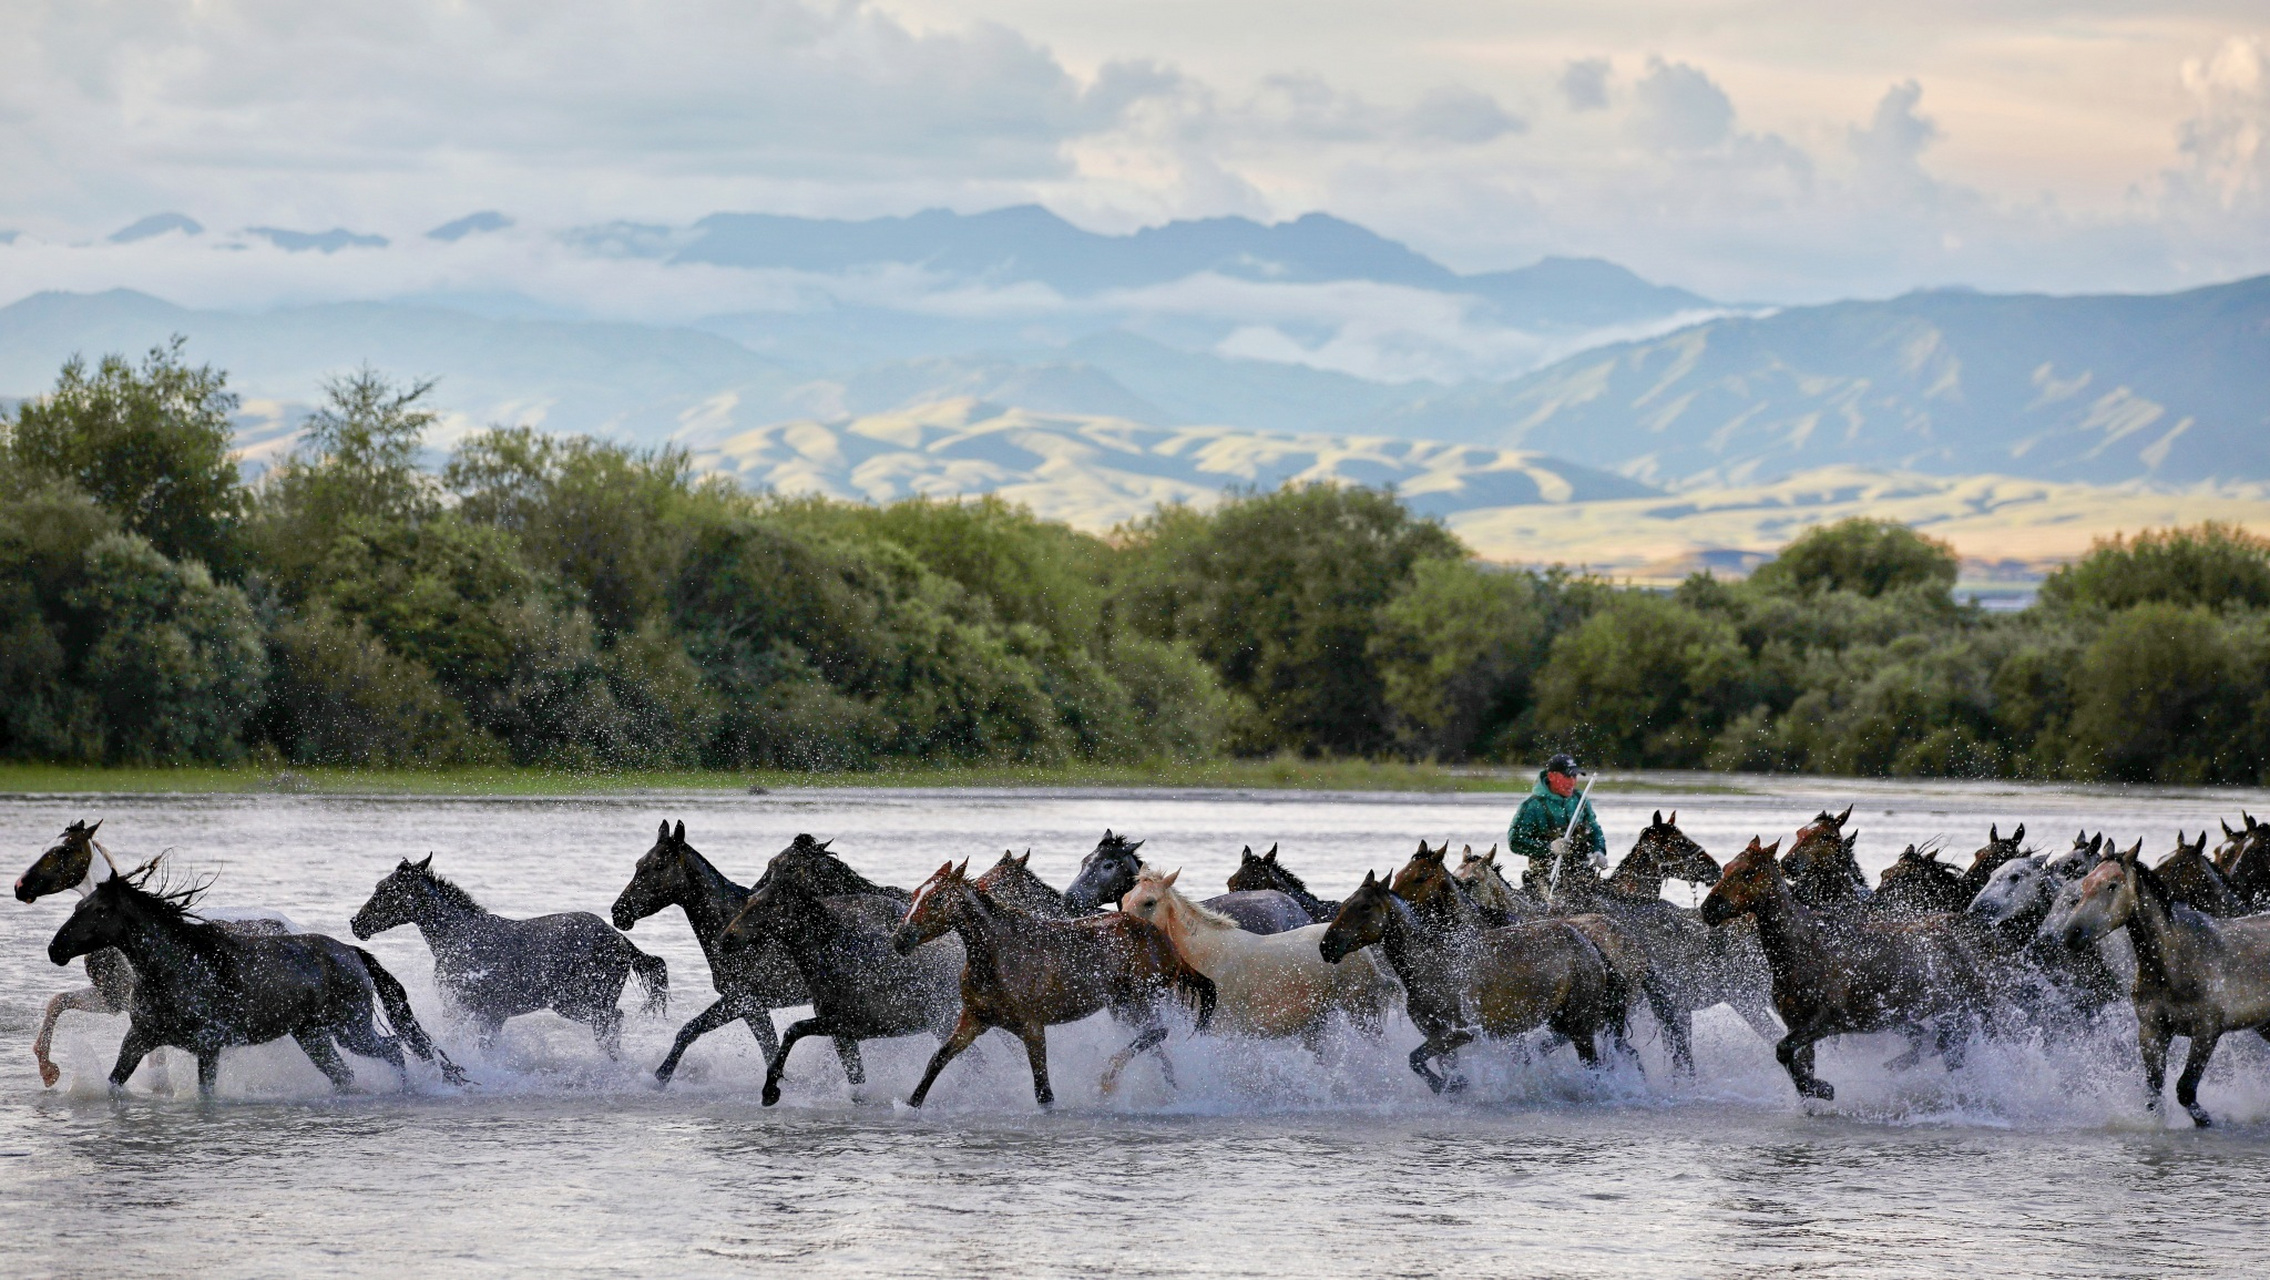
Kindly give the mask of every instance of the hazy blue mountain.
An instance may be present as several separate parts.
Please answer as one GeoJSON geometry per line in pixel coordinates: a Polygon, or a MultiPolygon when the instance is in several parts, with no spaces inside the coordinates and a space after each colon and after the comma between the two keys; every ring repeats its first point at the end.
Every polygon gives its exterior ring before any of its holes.
{"type": "Polygon", "coordinates": [[[473,234],[501,231],[515,225],[513,219],[494,209],[473,213],[433,228],[425,233],[426,238],[444,242],[455,242],[473,234]]]}
{"type": "Polygon", "coordinates": [[[193,236],[201,234],[204,228],[185,214],[169,212],[150,215],[114,232],[108,239],[114,243],[131,243],[174,231],[193,236]]]}
{"type": "Polygon", "coordinates": [[[1380,429],[1534,448],[1655,481],[1761,481],[1835,463],[1949,475],[1985,472],[2097,483],[2270,478],[2270,276],[2170,295],[2057,297],[1941,291],[1719,319],[1651,340],[1598,348],[1497,387],[1473,386],[1414,399],[1380,429]],[[1494,407],[1498,429],[1476,435],[1474,424],[1494,407]]]}
{"type": "Polygon", "coordinates": [[[316,252],[330,254],[346,248],[384,248],[389,242],[385,236],[354,232],[344,228],[335,228],[322,232],[306,232],[270,227],[248,227],[246,234],[264,239],[287,252],[316,252]]]}
{"type": "Polygon", "coordinates": [[[1395,241],[1321,212],[1273,225],[1236,217],[1178,221],[1116,237],[1084,231],[1040,206],[1024,205],[966,216],[945,210],[857,221],[723,213],[701,219],[686,238],[627,224],[587,230],[586,239],[619,252],[667,255],[674,261],[831,274],[886,264],[915,265],[946,275],[1001,283],[1040,282],[1073,297],[1171,282],[1204,272],[1268,282],[1295,283],[1360,280],[1478,296],[1496,305],[1506,321],[1529,327],[1585,327],[1713,308],[1718,304],[1686,291],[1649,283],[1613,264],[1589,259],[1549,259],[1519,270],[1462,276],[1395,241]]]}

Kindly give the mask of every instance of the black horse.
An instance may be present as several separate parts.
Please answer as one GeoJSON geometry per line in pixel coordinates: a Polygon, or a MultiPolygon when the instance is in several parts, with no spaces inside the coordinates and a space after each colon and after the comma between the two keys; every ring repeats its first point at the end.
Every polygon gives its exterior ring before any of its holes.
{"type": "Polygon", "coordinates": [[[745,904],[750,890],[727,878],[685,840],[684,824],[662,823],[655,844],[637,861],[632,878],[611,907],[614,926],[630,931],[637,921],[674,905],[682,909],[708,962],[719,999],[680,1029],[669,1053],[655,1071],[657,1082],[667,1084],[688,1048],[703,1035],[737,1019],[747,1023],[768,1063],[778,1050],[778,1039],[769,1014],[772,1008],[805,1004],[810,998],[790,958],[776,947],[759,947],[728,953],[719,946],[720,935],[745,904]]]}
{"type": "MultiPolygon", "coordinates": [[[[1130,840],[1107,830],[1095,850],[1085,857],[1077,874],[1063,894],[1066,905],[1076,913],[1114,907],[1132,889],[1143,863],[1137,853],[1143,842],[1130,840]]],[[[1300,903],[1280,891],[1266,890],[1251,892],[1233,892],[1205,900],[1203,905],[1230,917],[1241,927],[1256,934],[1275,934],[1317,923],[1300,903]]]]}
{"type": "Polygon", "coordinates": [[[49,958],[57,965],[104,948],[116,948],[127,956],[137,976],[129,1008],[130,1024],[108,1082],[119,1091],[147,1053],[161,1046],[181,1047],[197,1057],[200,1095],[211,1096],[223,1047],[266,1043],[289,1035],[341,1092],[352,1086],[353,1076],[337,1047],[389,1063],[407,1088],[407,1067],[396,1034],[420,1057],[436,1063],[451,1083],[464,1084],[464,1075],[422,1030],[399,983],[366,951],[317,933],[250,938],[198,920],[191,913],[196,891],[154,892],[144,886],[156,864],[105,880],[81,901],[48,946],[49,958]],[[395,1035],[381,1033],[374,1022],[374,1000],[383,1005],[395,1035]]]}
{"type": "Polygon", "coordinates": [[[1239,867],[1229,877],[1227,887],[1234,892],[1250,893],[1273,890],[1290,897],[1308,914],[1312,923],[1328,923],[1335,918],[1342,904],[1339,900],[1322,899],[1308,890],[1304,882],[1278,861],[1278,846],[1274,843],[1265,854],[1256,855],[1249,845],[1241,850],[1239,867]]]}
{"type": "Polygon", "coordinates": [[[483,1049],[492,1046],[506,1019],[549,1008],[590,1028],[609,1058],[619,1057],[622,1015],[617,1005],[629,977],[635,973],[648,995],[643,1012],[658,1015],[668,1004],[666,961],[641,951],[599,917],[587,912],[560,913],[524,920],[489,913],[464,889],[430,871],[431,854],[417,864],[402,859],[349,922],[353,934],[362,941],[403,924],[416,925],[435,958],[435,982],[475,1020],[483,1049]]]}
{"type": "Polygon", "coordinates": [[[958,938],[940,938],[901,956],[891,944],[906,904],[896,897],[874,894],[823,895],[812,891],[801,876],[783,873],[757,886],[719,940],[728,954],[752,945],[770,945],[790,956],[811,995],[814,1015],[789,1025],[770,1060],[761,1099],[766,1107],[777,1103],[788,1057],[796,1042],[809,1035],[831,1036],[849,1082],[856,1087],[866,1081],[858,1041],[932,1032],[942,1041],[951,1033],[959,1013],[964,949],[958,938]]]}

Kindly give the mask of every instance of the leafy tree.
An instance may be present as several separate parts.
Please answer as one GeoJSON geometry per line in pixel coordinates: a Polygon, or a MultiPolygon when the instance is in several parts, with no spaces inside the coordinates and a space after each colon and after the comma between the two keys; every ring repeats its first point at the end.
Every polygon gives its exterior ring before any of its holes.
{"type": "Polygon", "coordinates": [[[1405,586],[1418,562],[1462,558],[1465,551],[1441,525],[1415,518],[1391,493],[1313,483],[1234,498],[1209,515],[1171,507],[1125,531],[1130,547],[1123,606],[1139,628],[1159,638],[1187,640],[1252,709],[1231,732],[1239,750],[1364,753],[1383,749],[1392,740],[1385,688],[1372,647],[1380,607],[1405,586]]]}
{"type": "Polygon", "coordinates": [[[1464,559],[1426,559],[1416,563],[1406,587],[1382,607],[1372,646],[1400,748],[1415,756],[1460,759],[1480,751],[1508,730],[1529,700],[1532,676],[1549,638],[1545,589],[1532,574],[1491,570],[1464,559]]]}
{"type": "Polygon", "coordinates": [[[1902,588],[1921,587],[1943,594],[1954,586],[1959,560],[1951,547],[1894,522],[1855,517],[1808,530],[1752,575],[1751,582],[1762,590],[1796,592],[1844,591],[1874,598],[1902,588]]]}
{"type": "Polygon", "coordinates": [[[2081,776],[2103,776],[2126,781],[2188,783],[2253,780],[2256,769],[2233,749],[2243,742],[2251,710],[2239,657],[2217,616],[2203,608],[2162,602],[2141,605],[2114,615],[2082,653],[2074,674],[2073,767],[2081,776]]]}
{"type": "Polygon", "coordinates": [[[1536,729],[1544,743],[1577,746],[1605,760],[1628,766],[1699,767],[1727,720],[1751,704],[1748,656],[1728,622],[1698,613],[1665,596],[1628,591],[1579,626],[1555,639],[1537,683],[1536,729]]]}
{"type": "Polygon", "coordinates": [[[235,533],[245,511],[245,495],[231,451],[233,432],[228,418],[238,399],[226,390],[225,375],[207,366],[189,367],[182,358],[185,339],[178,336],[148,352],[139,368],[117,355],[105,356],[92,371],[76,356],[64,365],[53,392],[20,406],[9,441],[16,464],[33,477],[69,483],[116,515],[125,530],[146,537],[164,557],[197,560],[224,572],[236,567],[235,533]]]}
{"type": "Polygon", "coordinates": [[[250,605],[238,588],[215,583],[199,562],[170,562],[145,539],[133,534],[110,534],[88,547],[84,580],[71,591],[69,604],[82,615],[90,639],[80,658],[79,680],[101,709],[104,758],[116,762],[179,764],[202,760],[226,762],[244,755],[241,731],[257,709],[267,672],[266,655],[250,605]]]}
{"type": "Polygon", "coordinates": [[[2120,536],[2098,542],[2086,557],[2051,574],[2041,588],[2044,601],[2116,610],[2154,602],[2219,608],[2232,603],[2252,609],[2270,607],[2270,539],[2229,524],[2207,522],[2195,527],[2146,531],[2129,540],[2120,536]]]}

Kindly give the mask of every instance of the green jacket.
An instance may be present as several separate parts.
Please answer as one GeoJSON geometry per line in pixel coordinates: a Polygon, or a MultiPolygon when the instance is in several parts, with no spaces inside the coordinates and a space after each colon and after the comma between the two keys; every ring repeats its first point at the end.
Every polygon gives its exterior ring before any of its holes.
{"type": "Polygon", "coordinates": [[[1581,802],[1583,811],[1572,838],[1580,853],[1606,849],[1605,837],[1588,799],[1580,800],[1581,791],[1564,799],[1552,793],[1542,772],[1508,828],[1507,839],[1508,853],[1524,856],[1543,864],[1549,859],[1549,844],[1568,831],[1571,817],[1581,802]]]}

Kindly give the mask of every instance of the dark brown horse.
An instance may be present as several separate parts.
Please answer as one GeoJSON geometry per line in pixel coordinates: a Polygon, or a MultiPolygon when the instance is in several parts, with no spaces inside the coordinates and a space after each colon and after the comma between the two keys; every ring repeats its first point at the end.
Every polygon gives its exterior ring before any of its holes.
{"type": "Polygon", "coordinates": [[[1000,860],[973,882],[995,900],[1037,917],[1051,919],[1070,919],[1077,914],[1067,904],[1062,894],[1029,870],[1030,849],[1020,858],[1005,850],[1000,860]]]}
{"type": "Polygon", "coordinates": [[[1824,810],[1798,832],[1787,855],[1782,858],[1780,866],[1798,903],[1817,911],[1848,911],[1864,903],[1872,893],[1854,855],[1858,833],[1843,830],[1854,809],[1849,805],[1841,814],[1833,815],[1824,810]]]}
{"type": "Polygon", "coordinates": [[[2270,910],[2270,823],[2262,823],[2242,813],[2245,829],[2231,834],[2228,824],[2224,824],[2226,833],[2235,836],[2218,856],[2218,868],[2223,871],[2228,885],[2250,913],[2270,910]]]}
{"type": "Polygon", "coordinates": [[[1408,1015],[1425,1039],[1409,1054],[1409,1066],[1436,1092],[1461,1088],[1463,1080],[1434,1066],[1479,1036],[1504,1041],[1543,1026],[1572,1043],[1587,1067],[1599,1066],[1598,1036],[1622,1028],[1627,996],[1599,950],[1571,921],[1555,919],[1469,932],[1440,918],[1429,920],[1393,891],[1389,882],[1368,871],[1364,882],[1344,904],[1318,945],[1323,959],[1337,964],[1366,946],[1379,945],[1404,988],[1408,1015]]]}
{"type": "MultiPolygon", "coordinates": [[[[1963,881],[1969,897],[1973,898],[1982,890],[1999,867],[2028,853],[2023,846],[2025,827],[2021,822],[2007,838],[1999,834],[1998,824],[1990,824],[1989,839],[1974,855],[1969,867],[1963,872],[1963,881]]],[[[1951,908],[1959,911],[1964,907],[1951,908]]]]}
{"type": "Polygon", "coordinates": [[[2247,907],[2205,852],[2207,834],[2203,829],[2197,841],[2187,843],[2178,832],[2177,848],[2152,869],[2172,901],[2219,918],[2235,917],[2245,913],[2247,907]]]}
{"type": "Polygon", "coordinates": [[[2215,853],[2214,860],[2218,868],[2228,876],[2235,870],[2242,855],[2257,832],[2263,831],[2266,825],[2253,818],[2250,813],[2242,810],[2242,827],[2234,830],[2226,819],[2219,822],[2225,839],[2215,853]]]}
{"type": "Polygon", "coordinates": [[[2138,967],[2134,998],[2141,1055],[2153,1111],[2160,1108],[2168,1049],[2174,1036],[2187,1036],[2192,1044],[2176,1089],[2178,1101],[2201,1128],[2212,1123],[2196,1091],[2222,1034],[2251,1028],[2270,1038],[2270,915],[2222,921],[2178,903],[2163,876],[2140,863],[2141,842],[2094,869],[2082,880],[2080,904],[2064,919],[2063,932],[2067,945],[2084,945],[2125,926],[2134,944],[2138,967]]]}
{"type": "MultiPolygon", "coordinates": [[[[1038,1105],[1052,1106],[1045,1029],[1108,1010],[1116,1020],[1140,1028],[1137,1037],[1112,1059],[1100,1082],[1105,1093],[1115,1088],[1119,1074],[1136,1055],[1159,1048],[1169,1031],[1159,1020],[1163,1005],[1177,997],[1194,1006],[1200,1031],[1210,1022],[1217,998],[1213,982],[1181,960],[1168,936],[1153,926],[1122,911],[1063,920],[1039,919],[998,902],[966,876],[966,866],[942,865],[916,892],[892,944],[903,955],[949,932],[959,934],[968,958],[961,977],[961,1012],[953,1032],[932,1058],[907,1104],[919,1108],[942,1069],[988,1029],[998,1027],[1018,1037],[1026,1046],[1038,1105]]],[[[1171,1064],[1161,1052],[1162,1066],[1172,1084],[1171,1064]]]]}
{"type": "Polygon", "coordinates": [[[1938,860],[1937,849],[1921,850],[1911,843],[1882,875],[1868,905],[1873,912],[1894,918],[1912,919],[1965,910],[1977,891],[1967,885],[1965,876],[1938,860]]]}
{"type": "Polygon", "coordinates": [[[1743,916],[1753,917],[1772,972],[1775,1004],[1788,1031],[1775,1050],[1801,1096],[1833,1099],[1834,1089],[1814,1073],[1815,1044],[1832,1036],[1900,1029],[1910,1037],[1910,1050],[1887,1065],[1898,1068],[1914,1064],[1930,1040],[1950,1067],[1961,1065],[1970,1034],[1986,1024],[1990,1011],[1989,989],[1974,945],[1941,918],[1900,922],[1860,916],[1834,928],[1796,898],[1770,847],[1754,839],[1728,866],[1702,905],[1702,919],[1715,926],[1743,916]]]}

